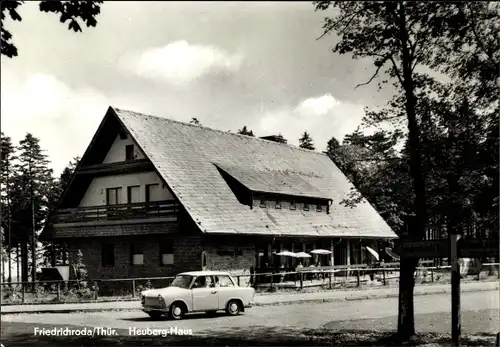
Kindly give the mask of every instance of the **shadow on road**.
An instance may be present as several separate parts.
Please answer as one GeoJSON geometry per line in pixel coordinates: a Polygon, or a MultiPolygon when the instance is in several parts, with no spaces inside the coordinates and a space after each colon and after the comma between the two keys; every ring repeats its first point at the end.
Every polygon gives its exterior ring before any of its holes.
{"type": "MultiPolygon", "coordinates": [[[[356,329],[352,330],[314,329],[305,329],[262,326],[242,327],[220,330],[216,334],[209,331],[199,332],[192,336],[129,336],[128,330],[117,330],[118,336],[98,336],[94,337],[84,336],[34,336],[34,327],[52,329],[56,326],[16,322],[7,322],[3,321],[1,329],[2,342],[5,347],[42,346],[161,346],[169,345],[182,346],[321,346],[416,346],[433,343],[445,347],[450,341],[448,334],[431,333],[421,334],[407,343],[403,343],[397,339],[393,332],[385,332],[356,329]]],[[[463,346],[490,346],[494,344],[494,334],[483,334],[474,336],[464,337],[463,346]]],[[[82,329],[82,327],[61,325],[57,328],[82,329]]]]}
{"type": "MultiPolygon", "coordinates": [[[[215,319],[223,317],[229,317],[228,315],[222,312],[213,314],[199,313],[190,314],[186,315],[183,319],[183,321],[186,321],[200,319],[215,319]]],[[[134,322],[141,322],[154,320],[155,321],[164,321],[177,322],[174,320],[170,320],[167,316],[163,316],[157,319],[153,319],[149,317],[149,316],[145,314],[146,315],[142,317],[132,318],[122,318],[119,320],[134,322]]],[[[233,316],[232,318],[243,317],[241,316],[233,316]]]]}

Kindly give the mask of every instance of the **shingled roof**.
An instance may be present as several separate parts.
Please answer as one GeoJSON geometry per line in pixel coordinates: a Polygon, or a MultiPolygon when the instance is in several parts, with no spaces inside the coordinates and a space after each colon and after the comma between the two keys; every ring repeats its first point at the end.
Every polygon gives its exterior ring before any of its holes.
{"type": "Polygon", "coordinates": [[[352,186],[345,176],[325,154],[271,141],[217,130],[111,107],[108,112],[112,112],[125,127],[192,218],[204,233],[255,234],[281,236],[320,236],[382,238],[396,238],[396,235],[370,204],[366,201],[353,208],[347,207],[340,203],[347,195],[352,186]],[[239,181],[250,190],[327,199],[332,201],[329,214],[285,209],[252,208],[240,203],[218,170],[222,170],[239,181]]]}

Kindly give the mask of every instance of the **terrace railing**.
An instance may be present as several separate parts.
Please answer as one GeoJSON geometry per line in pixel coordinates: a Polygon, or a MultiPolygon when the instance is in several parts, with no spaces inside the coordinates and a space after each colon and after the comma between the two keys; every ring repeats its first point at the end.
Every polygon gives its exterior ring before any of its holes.
{"type": "Polygon", "coordinates": [[[177,216],[178,208],[179,207],[175,200],[167,200],[163,201],[147,202],[138,203],[109,205],[83,207],[63,209],[58,209],[54,215],[53,224],[64,223],[85,222],[111,220],[123,220],[149,218],[156,218],[173,217],[177,216]]]}

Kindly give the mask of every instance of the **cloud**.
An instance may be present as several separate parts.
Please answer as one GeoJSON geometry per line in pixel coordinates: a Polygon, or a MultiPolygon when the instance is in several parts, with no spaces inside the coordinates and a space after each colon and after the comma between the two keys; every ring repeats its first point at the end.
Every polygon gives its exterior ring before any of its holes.
{"type": "Polygon", "coordinates": [[[108,99],[102,94],[90,88],[72,89],[51,75],[41,74],[34,74],[23,80],[3,71],[1,96],[2,130],[16,145],[29,132],[40,139],[40,145],[46,153],[57,176],[65,166],[74,156],[83,154],[99,124],[109,104],[108,99]]]}
{"type": "Polygon", "coordinates": [[[146,78],[158,80],[163,80],[177,86],[184,86],[206,74],[214,72],[233,72],[238,70],[241,65],[243,58],[242,54],[231,54],[214,46],[190,44],[185,41],[177,41],[160,48],[152,48],[139,54],[132,54],[123,58],[121,64],[125,68],[132,71],[139,76],[146,78]]]}
{"type": "Polygon", "coordinates": [[[340,102],[335,99],[331,94],[327,94],[316,98],[309,98],[303,101],[296,107],[296,111],[304,115],[314,114],[322,116],[326,114],[336,106],[340,105],[340,102]]]}
{"type": "Polygon", "coordinates": [[[329,140],[334,137],[341,141],[345,135],[352,132],[359,126],[364,115],[364,110],[362,105],[341,101],[335,98],[330,94],[325,94],[320,96],[308,98],[301,101],[295,106],[288,107],[284,107],[259,114],[260,122],[257,124],[258,134],[268,135],[281,133],[288,141],[288,143],[298,145],[298,140],[304,131],[308,131],[313,139],[316,149],[321,151],[326,149],[326,145],[329,140]]]}

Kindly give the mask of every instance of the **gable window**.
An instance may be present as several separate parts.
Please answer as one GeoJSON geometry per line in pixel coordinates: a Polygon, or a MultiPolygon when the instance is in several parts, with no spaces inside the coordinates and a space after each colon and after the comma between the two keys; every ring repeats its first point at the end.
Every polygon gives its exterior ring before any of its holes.
{"type": "Polygon", "coordinates": [[[290,210],[296,210],[296,205],[295,201],[291,201],[290,204],[290,210]]]}
{"type": "Polygon", "coordinates": [[[305,211],[309,211],[310,207],[308,203],[304,203],[303,211],[304,210],[305,211]]]}
{"type": "Polygon", "coordinates": [[[122,198],[122,190],[121,186],[116,188],[110,188],[106,189],[106,204],[109,205],[114,205],[121,204],[122,198]]]}
{"type": "Polygon", "coordinates": [[[275,204],[276,209],[281,209],[281,201],[277,200],[279,201],[276,201],[276,206],[275,204]]]}
{"type": "Polygon", "coordinates": [[[172,241],[166,240],[160,240],[159,242],[160,258],[160,264],[163,265],[170,265],[174,264],[174,251],[172,241]]]}
{"type": "Polygon", "coordinates": [[[127,203],[129,204],[136,203],[140,202],[140,186],[130,186],[128,187],[127,188],[127,203]]]}
{"type": "Polygon", "coordinates": [[[144,263],[144,251],[140,244],[135,243],[131,243],[131,259],[132,265],[143,265],[144,263]]]}
{"type": "Polygon", "coordinates": [[[317,206],[316,204],[316,211],[318,212],[322,212],[323,208],[322,210],[322,205],[318,204],[317,206]]]}
{"type": "Polygon", "coordinates": [[[160,201],[160,188],[159,184],[149,184],[147,185],[146,186],[146,197],[145,195],[146,202],[160,201]]]}
{"type": "Polygon", "coordinates": [[[107,243],[102,245],[102,266],[105,267],[114,266],[115,262],[114,244],[111,244],[107,243]]]}
{"type": "Polygon", "coordinates": [[[258,205],[262,208],[265,208],[266,207],[266,203],[265,200],[261,199],[260,201],[260,205],[258,205]]]}
{"type": "Polygon", "coordinates": [[[126,145],[125,150],[126,158],[124,159],[128,160],[132,160],[135,159],[134,146],[135,145],[126,145]]]}

